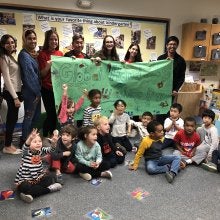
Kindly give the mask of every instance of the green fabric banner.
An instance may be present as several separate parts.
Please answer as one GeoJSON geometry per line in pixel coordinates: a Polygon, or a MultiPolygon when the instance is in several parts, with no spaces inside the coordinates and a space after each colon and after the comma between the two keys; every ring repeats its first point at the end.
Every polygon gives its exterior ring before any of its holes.
{"type": "MultiPolygon", "coordinates": [[[[144,62],[128,64],[114,61],[102,61],[98,66],[89,59],[75,59],[67,57],[62,57],[52,56],[52,80],[56,106],[60,105],[62,94],[62,84],[65,83],[68,85],[68,96],[72,98],[76,102],[82,94],[83,89],[99,89],[102,94],[101,106],[102,108],[102,115],[109,116],[114,109],[113,103],[118,99],[123,99],[127,104],[126,112],[131,116],[134,115],[141,115],[144,111],[149,111],[153,114],[168,113],[171,103],[173,61],[169,60],[156,61],[148,63],[144,62]]],[[[75,116],[75,119],[83,119],[83,111],[85,107],[89,106],[90,102],[86,99],[82,107],[75,116]]]]}

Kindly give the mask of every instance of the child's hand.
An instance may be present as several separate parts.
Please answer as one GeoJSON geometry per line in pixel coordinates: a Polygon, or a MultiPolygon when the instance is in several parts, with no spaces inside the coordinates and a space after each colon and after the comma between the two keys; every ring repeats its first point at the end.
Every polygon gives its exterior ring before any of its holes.
{"type": "Polygon", "coordinates": [[[29,136],[29,139],[32,141],[34,139],[38,136],[39,136],[38,129],[36,129],[34,128],[29,136]]]}
{"type": "Polygon", "coordinates": [[[115,155],[122,156],[123,156],[123,153],[122,152],[117,150],[115,153],[117,154],[115,155]]]}
{"type": "Polygon", "coordinates": [[[63,84],[62,87],[64,91],[67,91],[68,88],[67,84],[63,84]]]}
{"type": "Polygon", "coordinates": [[[134,171],[138,170],[137,169],[136,165],[135,167],[134,164],[130,164],[129,166],[129,170],[134,171]]]}
{"type": "Polygon", "coordinates": [[[62,155],[67,157],[71,155],[71,152],[69,151],[65,151],[62,153],[64,154],[62,155]]]}
{"type": "Polygon", "coordinates": [[[57,142],[59,138],[59,131],[58,130],[54,130],[53,133],[53,135],[51,139],[50,140],[52,144],[52,147],[55,147],[57,142]]]}
{"type": "Polygon", "coordinates": [[[83,97],[88,97],[88,91],[89,90],[85,89],[83,91],[83,97]]]}
{"type": "Polygon", "coordinates": [[[52,65],[52,60],[48,60],[46,64],[46,68],[50,69],[52,65]]]}
{"type": "Polygon", "coordinates": [[[97,167],[97,163],[93,161],[90,163],[90,167],[91,167],[95,169],[97,167]]]}

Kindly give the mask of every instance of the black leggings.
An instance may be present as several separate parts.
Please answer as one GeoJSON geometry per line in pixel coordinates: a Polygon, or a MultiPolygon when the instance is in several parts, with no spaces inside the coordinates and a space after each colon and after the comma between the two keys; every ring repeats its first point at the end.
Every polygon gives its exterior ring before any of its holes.
{"type": "Polygon", "coordinates": [[[35,184],[32,184],[26,181],[22,182],[18,187],[18,191],[25,194],[32,195],[33,197],[37,197],[42,195],[50,193],[50,189],[47,187],[50,186],[53,182],[53,178],[50,176],[44,176],[39,182],[35,184]]]}
{"type": "Polygon", "coordinates": [[[94,178],[100,177],[101,176],[101,172],[105,171],[110,169],[110,166],[108,162],[103,161],[97,169],[92,168],[80,163],[78,163],[76,167],[77,167],[77,171],[80,173],[88,173],[94,178]]]}
{"type": "MultiPolygon", "coordinates": [[[[16,107],[14,103],[14,100],[10,93],[6,90],[4,90],[3,94],[3,98],[6,100],[8,109],[7,111],[6,122],[5,142],[5,146],[8,147],[11,145],[12,141],[13,132],[15,127],[15,125],[18,119],[18,114],[19,108],[16,107]]],[[[17,93],[18,97],[20,97],[21,93],[17,93]]]]}

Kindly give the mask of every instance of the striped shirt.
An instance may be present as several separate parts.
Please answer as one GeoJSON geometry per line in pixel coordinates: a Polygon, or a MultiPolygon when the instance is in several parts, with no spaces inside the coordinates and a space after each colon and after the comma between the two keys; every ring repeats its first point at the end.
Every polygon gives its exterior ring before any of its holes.
{"type": "Polygon", "coordinates": [[[92,125],[94,125],[94,121],[101,116],[101,107],[100,105],[96,108],[92,108],[94,107],[88,106],[88,107],[84,109],[83,124],[83,126],[92,125]]]}
{"type": "Polygon", "coordinates": [[[22,183],[24,181],[32,182],[36,182],[40,179],[45,175],[43,168],[42,160],[41,159],[42,153],[48,153],[52,150],[51,149],[50,147],[42,147],[41,151],[36,152],[32,152],[29,147],[30,146],[23,145],[22,159],[21,164],[17,172],[15,180],[15,184],[18,185],[22,183]]]}

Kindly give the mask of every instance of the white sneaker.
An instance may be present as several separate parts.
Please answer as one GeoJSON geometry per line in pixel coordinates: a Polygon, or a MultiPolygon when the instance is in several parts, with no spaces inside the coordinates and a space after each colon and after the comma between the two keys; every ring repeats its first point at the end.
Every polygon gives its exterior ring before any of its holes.
{"type": "Polygon", "coordinates": [[[202,163],[201,166],[202,168],[207,170],[211,172],[217,172],[217,168],[216,164],[212,163],[213,162],[209,162],[207,163],[202,163]]]}
{"type": "Polygon", "coordinates": [[[33,197],[30,195],[22,193],[20,193],[20,196],[21,200],[22,200],[27,203],[31,203],[33,201],[33,197]]]}
{"type": "Polygon", "coordinates": [[[108,179],[112,179],[113,175],[112,175],[111,171],[105,171],[101,173],[101,177],[107,178],[108,179]]]}
{"type": "Polygon", "coordinates": [[[84,180],[88,181],[92,179],[92,176],[88,173],[79,173],[79,176],[83,178],[84,180]]]}
{"type": "Polygon", "coordinates": [[[53,184],[52,184],[49,186],[48,187],[50,191],[50,192],[54,192],[59,191],[62,187],[63,186],[59,183],[55,183],[53,184]]]}

